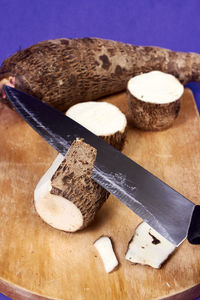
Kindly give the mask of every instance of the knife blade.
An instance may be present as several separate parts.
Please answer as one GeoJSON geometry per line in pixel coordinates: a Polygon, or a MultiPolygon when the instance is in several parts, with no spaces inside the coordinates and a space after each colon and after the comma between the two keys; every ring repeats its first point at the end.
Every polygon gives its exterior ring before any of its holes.
{"type": "Polygon", "coordinates": [[[199,206],[194,204],[161,180],[149,172],[132,160],[81,125],[65,115],[38,99],[14,88],[8,86],[4,86],[4,90],[7,98],[16,110],[32,128],[38,132],[47,142],[63,155],[65,155],[73,141],[77,138],[83,138],[85,142],[97,149],[97,156],[92,174],[92,178],[99,184],[121,201],[153,228],[168,240],[177,246],[187,238],[192,243],[200,243],[200,211],[199,206]]]}

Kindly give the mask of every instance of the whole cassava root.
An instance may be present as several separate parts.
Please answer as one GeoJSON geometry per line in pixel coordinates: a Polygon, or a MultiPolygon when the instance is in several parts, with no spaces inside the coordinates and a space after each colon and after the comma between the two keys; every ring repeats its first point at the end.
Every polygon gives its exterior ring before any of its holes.
{"type": "MultiPolygon", "coordinates": [[[[200,82],[200,55],[195,53],[174,52],[170,50],[157,47],[149,47],[135,46],[115,41],[93,38],[85,38],[81,39],[57,39],[40,42],[26,49],[20,51],[8,58],[4,60],[0,69],[0,90],[6,84],[14,86],[18,89],[28,93],[48,103],[61,111],[65,111],[71,106],[80,102],[94,100],[126,89],[127,83],[130,78],[141,73],[145,73],[154,70],[159,70],[174,75],[184,84],[190,81],[195,81],[200,82]]],[[[2,93],[2,99],[6,96],[2,93]]]]}

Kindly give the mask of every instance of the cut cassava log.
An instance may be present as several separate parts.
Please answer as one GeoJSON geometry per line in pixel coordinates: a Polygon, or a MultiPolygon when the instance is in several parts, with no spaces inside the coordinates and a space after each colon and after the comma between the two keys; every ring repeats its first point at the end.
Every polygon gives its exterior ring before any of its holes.
{"type": "Polygon", "coordinates": [[[80,139],[73,142],[64,159],[62,155],[58,156],[50,168],[41,179],[36,187],[34,194],[34,201],[36,210],[43,220],[54,228],[70,232],[74,232],[88,226],[93,220],[97,212],[108,197],[109,193],[94,181],[91,176],[96,156],[96,149],[85,143],[80,139]]]}
{"type": "Polygon", "coordinates": [[[158,71],[151,71],[151,72],[142,74],[134,77],[129,80],[127,88],[127,101],[130,111],[131,118],[134,125],[138,128],[145,130],[160,130],[165,129],[171,126],[178,115],[180,109],[181,99],[183,95],[184,89],[183,85],[172,75],[168,74],[158,71]]]}
{"type": "Polygon", "coordinates": [[[94,242],[94,245],[98,251],[102,259],[106,272],[109,273],[116,269],[118,265],[118,261],[114,251],[110,237],[106,236],[102,236],[94,242]]]}
{"type": "Polygon", "coordinates": [[[164,261],[166,261],[169,256],[176,248],[172,243],[167,240],[156,231],[150,227],[147,223],[143,222],[138,225],[135,231],[135,233],[132,239],[129,244],[127,252],[125,258],[131,262],[150,266],[154,268],[160,268],[164,261]]]}
{"type": "Polygon", "coordinates": [[[123,146],[125,140],[127,124],[126,116],[119,110],[119,108],[114,105],[107,102],[93,102],[89,101],[89,102],[80,103],[74,105],[67,110],[66,115],[82,125],[92,132],[98,136],[103,138],[107,142],[119,150],[121,150],[123,146]]]}
{"type": "Polygon", "coordinates": [[[95,38],[66,39],[65,38],[43,41],[23,50],[4,60],[0,68],[0,94],[4,97],[2,89],[3,84],[13,85],[18,89],[28,93],[46,102],[60,110],[65,111],[71,106],[79,102],[94,100],[126,89],[128,80],[136,75],[154,70],[159,70],[174,75],[184,84],[190,81],[195,81],[200,82],[200,55],[195,53],[174,52],[170,50],[157,47],[150,47],[136,46],[115,41],[95,38]]]}

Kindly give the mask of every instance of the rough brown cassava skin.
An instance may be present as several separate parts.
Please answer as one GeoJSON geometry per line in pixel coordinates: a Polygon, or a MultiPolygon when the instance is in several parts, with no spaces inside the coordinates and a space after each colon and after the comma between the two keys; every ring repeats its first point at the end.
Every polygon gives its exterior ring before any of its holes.
{"type": "Polygon", "coordinates": [[[125,140],[127,132],[127,125],[125,129],[123,132],[118,131],[115,133],[111,135],[103,136],[99,136],[102,138],[108,143],[114,147],[118,150],[120,151],[122,150],[125,143],[125,140]]]}
{"type": "Polygon", "coordinates": [[[127,102],[131,113],[130,114],[132,121],[133,125],[138,128],[144,130],[153,130],[151,131],[161,130],[169,128],[177,117],[180,109],[181,101],[182,97],[170,103],[161,104],[153,103],[148,103],[137,98],[131,94],[129,90],[127,90],[127,102]]]}
{"type": "Polygon", "coordinates": [[[159,70],[174,75],[184,84],[190,81],[200,81],[200,55],[193,53],[174,52],[170,50],[157,47],[149,47],[135,46],[115,41],[93,38],[84,38],[80,39],[57,39],[40,42],[26,49],[20,51],[8,58],[4,60],[0,69],[0,87],[4,79],[14,82],[15,87],[36,97],[50,104],[60,110],[65,111],[72,105],[79,102],[94,100],[126,89],[127,82],[133,76],[153,70],[159,70]]]}
{"type": "Polygon", "coordinates": [[[53,176],[51,180],[52,189],[50,193],[61,196],[72,202],[81,211],[83,218],[83,225],[80,229],[87,227],[93,220],[97,212],[101,207],[108,197],[109,193],[91,178],[93,168],[96,157],[96,149],[80,140],[75,140],[72,144],[66,155],[66,156],[62,163],[53,176]]]}

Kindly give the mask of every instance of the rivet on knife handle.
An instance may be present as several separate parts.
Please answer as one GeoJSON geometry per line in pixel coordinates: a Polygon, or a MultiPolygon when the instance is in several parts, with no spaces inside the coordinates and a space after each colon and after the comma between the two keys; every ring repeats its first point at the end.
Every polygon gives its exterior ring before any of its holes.
{"type": "Polygon", "coordinates": [[[193,212],[190,225],[188,232],[188,241],[192,244],[200,244],[200,205],[196,205],[193,212]]]}

